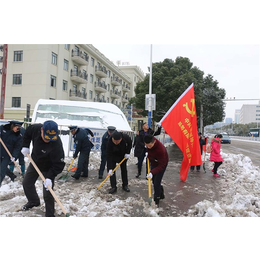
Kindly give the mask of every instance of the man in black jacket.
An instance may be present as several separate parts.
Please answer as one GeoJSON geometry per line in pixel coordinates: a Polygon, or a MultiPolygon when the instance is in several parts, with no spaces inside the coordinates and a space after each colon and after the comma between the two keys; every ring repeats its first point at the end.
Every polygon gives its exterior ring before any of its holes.
{"type": "MultiPolygon", "coordinates": [[[[51,193],[47,188],[49,186],[54,187],[54,180],[57,175],[62,172],[65,165],[64,160],[64,152],[61,140],[58,134],[58,125],[53,120],[49,120],[41,124],[36,124],[29,126],[26,130],[24,135],[22,149],[21,151],[25,157],[26,155],[31,153],[29,148],[32,140],[33,149],[31,156],[33,160],[40,170],[46,179],[44,183],[43,193],[43,197],[45,202],[45,206],[46,210],[45,215],[47,217],[54,217],[54,199],[51,193]]],[[[36,191],[35,183],[39,176],[37,172],[31,163],[30,164],[25,175],[23,182],[23,188],[28,201],[29,202],[22,207],[23,210],[29,210],[29,209],[40,205],[40,200],[36,191]]]]}
{"type": "Polygon", "coordinates": [[[143,129],[138,131],[136,136],[135,138],[134,145],[133,145],[135,148],[134,152],[134,156],[138,158],[138,172],[136,176],[137,179],[141,174],[142,166],[144,158],[145,158],[146,150],[144,142],[144,137],[149,134],[155,136],[160,135],[161,131],[161,127],[160,125],[155,133],[150,127],[149,127],[147,123],[144,123],[142,127],[143,129]]]}
{"type": "Polygon", "coordinates": [[[16,177],[18,177],[14,174],[8,168],[8,164],[15,161],[19,156],[20,151],[22,142],[22,137],[20,131],[21,125],[22,127],[23,122],[17,121],[9,121],[9,123],[4,125],[0,125],[0,136],[3,142],[12,156],[12,158],[10,158],[9,154],[1,143],[0,144],[0,187],[2,182],[6,175],[10,177],[13,182],[16,177]]]}
{"type": "MultiPolygon", "coordinates": [[[[75,160],[80,152],[80,154],[78,160],[77,170],[76,171],[74,175],[70,176],[74,178],[77,180],[81,177],[88,177],[88,171],[89,157],[90,151],[92,147],[92,143],[90,141],[88,137],[88,133],[90,133],[88,129],[79,128],[76,126],[70,126],[69,128],[73,136],[75,145],[76,145],[76,149],[73,155],[73,157],[75,160]]],[[[93,136],[94,136],[92,132],[91,132],[93,136]]]]}
{"type": "MultiPolygon", "coordinates": [[[[117,163],[121,162],[124,157],[127,159],[130,157],[130,153],[132,146],[132,142],[131,138],[127,135],[117,131],[116,132],[115,130],[109,139],[107,145],[107,165],[108,173],[110,176],[110,180],[111,188],[108,193],[112,194],[117,191],[116,181],[116,177],[115,172],[113,174],[112,172],[114,168],[115,168],[117,163]]],[[[125,161],[120,165],[122,182],[123,190],[130,193],[130,189],[128,187],[127,165],[127,160],[123,160],[125,161]]]]}
{"type": "Polygon", "coordinates": [[[107,159],[106,158],[106,151],[108,139],[109,139],[111,135],[116,129],[116,127],[112,126],[108,126],[107,129],[108,129],[104,134],[102,137],[101,152],[101,162],[99,170],[99,179],[101,179],[103,178],[103,174],[105,167],[107,159]]]}

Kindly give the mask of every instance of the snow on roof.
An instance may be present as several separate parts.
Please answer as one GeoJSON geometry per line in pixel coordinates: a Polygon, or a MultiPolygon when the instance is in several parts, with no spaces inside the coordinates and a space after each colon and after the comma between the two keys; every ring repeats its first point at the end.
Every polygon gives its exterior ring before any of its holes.
{"type": "Polygon", "coordinates": [[[41,123],[47,120],[54,120],[57,124],[62,125],[76,125],[82,127],[97,128],[106,129],[110,125],[115,126],[118,130],[125,131],[132,131],[125,116],[123,113],[116,105],[109,103],[90,102],[78,101],[56,100],[39,99],[35,106],[34,111],[32,118],[32,123],[41,123]]]}

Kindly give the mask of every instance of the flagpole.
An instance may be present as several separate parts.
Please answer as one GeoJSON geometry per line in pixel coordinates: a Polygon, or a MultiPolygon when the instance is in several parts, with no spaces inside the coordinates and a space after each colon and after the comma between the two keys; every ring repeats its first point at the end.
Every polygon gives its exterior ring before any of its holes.
{"type": "Polygon", "coordinates": [[[148,126],[151,127],[152,110],[152,45],[151,43],[150,52],[150,70],[149,87],[149,95],[148,112],[148,126]]]}

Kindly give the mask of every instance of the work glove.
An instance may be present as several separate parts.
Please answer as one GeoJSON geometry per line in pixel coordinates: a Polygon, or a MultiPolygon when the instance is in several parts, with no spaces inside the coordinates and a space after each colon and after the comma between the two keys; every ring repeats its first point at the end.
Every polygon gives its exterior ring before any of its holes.
{"type": "Polygon", "coordinates": [[[52,180],[47,178],[46,177],[44,184],[45,187],[48,192],[48,186],[52,187],[52,180]]]}
{"type": "Polygon", "coordinates": [[[30,154],[30,149],[26,147],[23,147],[21,151],[21,153],[25,156],[27,156],[27,154],[30,154]]]}
{"type": "Polygon", "coordinates": [[[12,162],[16,161],[16,160],[13,156],[11,159],[12,162]]]}
{"type": "Polygon", "coordinates": [[[150,172],[151,173],[147,174],[146,178],[147,176],[147,180],[150,176],[151,180],[153,178],[153,174],[150,172]]]}
{"type": "Polygon", "coordinates": [[[112,169],[110,169],[108,173],[108,175],[112,176],[114,173],[112,169]]]}
{"type": "Polygon", "coordinates": [[[158,122],[156,125],[158,126],[156,127],[163,127],[160,125],[162,124],[158,122]]]}
{"type": "Polygon", "coordinates": [[[146,159],[148,156],[148,152],[145,153],[146,159]]]}
{"type": "Polygon", "coordinates": [[[127,160],[128,158],[129,160],[130,154],[126,154],[124,156],[127,160]]]}
{"type": "Polygon", "coordinates": [[[74,154],[73,157],[75,160],[77,157],[77,155],[74,154]]]}

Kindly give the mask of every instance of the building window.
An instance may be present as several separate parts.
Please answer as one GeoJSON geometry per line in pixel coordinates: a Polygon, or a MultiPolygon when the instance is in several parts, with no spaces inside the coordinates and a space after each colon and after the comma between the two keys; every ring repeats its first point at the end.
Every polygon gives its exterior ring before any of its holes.
{"type": "Polygon", "coordinates": [[[76,94],[77,94],[77,85],[74,84],[73,87],[73,93],[76,94]]]}
{"type": "Polygon", "coordinates": [[[91,57],[91,66],[94,67],[94,62],[95,62],[94,58],[91,57]]]}
{"type": "Polygon", "coordinates": [[[67,50],[69,50],[70,44],[64,44],[64,48],[67,50]]]}
{"type": "Polygon", "coordinates": [[[14,62],[23,61],[23,51],[14,51],[14,62]]]}
{"type": "Polygon", "coordinates": [[[107,90],[110,91],[110,84],[107,85],[107,90]]]}
{"type": "Polygon", "coordinates": [[[69,65],[69,61],[65,59],[64,60],[64,70],[68,71],[69,65]]]}
{"type": "Polygon", "coordinates": [[[21,107],[21,97],[12,97],[12,107],[21,107]]]}
{"type": "Polygon", "coordinates": [[[56,77],[52,75],[51,75],[50,79],[51,81],[50,82],[50,86],[52,87],[56,87],[56,77]]]}
{"type": "Polygon", "coordinates": [[[53,65],[57,65],[57,54],[56,54],[52,52],[52,60],[51,62],[53,65]]]}
{"type": "Polygon", "coordinates": [[[109,97],[107,97],[107,103],[109,103],[109,97]]]}
{"type": "Polygon", "coordinates": [[[22,74],[13,74],[13,85],[21,85],[22,83],[22,74]]]}
{"type": "Polygon", "coordinates": [[[79,54],[79,47],[75,45],[75,55],[78,56],[79,54]]]}
{"type": "Polygon", "coordinates": [[[93,76],[94,75],[90,74],[90,83],[93,83],[93,76]]]}
{"type": "Polygon", "coordinates": [[[93,93],[90,89],[89,94],[89,98],[92,99],[93,97],[93,93]]]}
{"type": "Polygon", "coordinates": [[[109,69],[107,72],[108,77],[110,78],[111,75],[111,71],[109,69]]]}
{"type": "Polygon", "coordinates": [[[68,82],[64,80],[63,81],[63,88],[62,86],[63,91],[67,91],[68,87],[68,82]]]}

